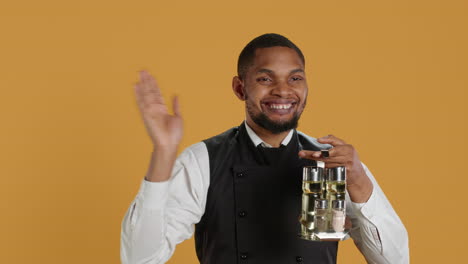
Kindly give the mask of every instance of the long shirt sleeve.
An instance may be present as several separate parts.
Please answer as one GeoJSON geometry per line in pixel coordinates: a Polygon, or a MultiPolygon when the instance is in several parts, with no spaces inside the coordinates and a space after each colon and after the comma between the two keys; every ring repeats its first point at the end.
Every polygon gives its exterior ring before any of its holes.
{"type": "Polygon", "coordinates": [[[121,260],[123,264],[158,263],[164,263],[173,255],[176,245],[191,237],[194,231],[194,224],[200,221],[203,214],[209,182],[209,165],[207,149],[204,143],[200,142],[189,147],[180,154],[175,163],[170,180],[163,182],[150,182],[143,179],[139,192],[127,211],[122,223],[121,236],[121,260]]]}
{"type": "Polygon", "coordinates": [[[368,263],[385,264],[405,264],[409,262],[408,234],[403,224],[384,194],[374,177],[365,164],[362,164],[367,175],[373,183],[373,190],[368,202],[359,204],[353,203],[347,195],[347,215],[351,220],[353,226],[350,233],[356,245],[363,255],[368,263]]]}
{"type": "MultiPolygon", "coordinates": [[[[208,152],[205,143],[201,142],[189,147],[180,154],[175,163],[170,180],[163,182],[151,182],[142,180],[141,186],[135,198],[128,209],[122,222],[121,237],[121,260],[123,264],[138,264],[142,263],[153,264],[165,263],[173,255],[176,245],[191,237],[194,231],[194,224],[199,222],[204,213],[210,177],[208,152]]],[[[364,165],[365,171],[373,183],[373,193],[367,202],[363,204],[354,204],[347,195],[347,213],[353,224],[350,234],[356,245],[369,263],[389,263],[394,264],[409,263],[408,238],[406,230],[396,213],[382,191],[368,168],[364,165]]]]}

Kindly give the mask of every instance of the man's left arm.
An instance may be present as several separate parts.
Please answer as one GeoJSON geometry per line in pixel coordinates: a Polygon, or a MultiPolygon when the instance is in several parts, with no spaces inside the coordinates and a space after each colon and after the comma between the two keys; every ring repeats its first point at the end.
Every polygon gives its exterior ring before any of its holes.
{"type": "Polygon", "coordinates": [[[408,235],[404,226],[368,168],[360,161],[356,151],[352,145],[347,144],[342,140],[331,135],[317,139],[319,143],[332,145],[328,157],[323,157],[320,151],[303,151],[299,152],[299,157],[325,162],[325,166],[331,168],[341,166],[345,166],[347,170],[347,189],[350,200],[350,204],[348,212],[353,225],[351,235],[356,245],[366,259],[368,263],[389,263],[393,264],[404,263],[409,263],[408,235]]]}
{"type": "Polygon", "coordinates": [[[351,236],[354,242],[366,259],[368,263],[376,263],[405,264],[409,263],[408,234],[403,224],[373,176],[366,166],[362,164],[367,175],[373,184],[373,188],[370,198],[364,203],[355,203],[349,200],[347,213],[352,223],[351,236]]]}

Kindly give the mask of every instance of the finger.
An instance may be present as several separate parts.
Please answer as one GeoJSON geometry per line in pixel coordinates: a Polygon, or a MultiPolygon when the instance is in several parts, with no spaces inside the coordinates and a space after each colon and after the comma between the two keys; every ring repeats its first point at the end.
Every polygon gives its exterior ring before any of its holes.
{"type": "Polygon", "coordinates": [[[145,70],[141,70],[139,73],[140,81],[139,79],[140,83],[145,84],[147,83],[149,77],[149,73],[145,70]]]}
{"type": "Polygon", "coordinates": [[[346,156],[341,155],[339,156],[333,156],[326,158],[321,158],[319,159],[327,163],[340,163],[344,164],[350,159],[346,156]]]}
{"type": "Polygon", "coordinates": [[[319,151],[302,150],[298,153],[299,157],[308,159],[315,160],[320,159],[322,154],[321,153],[320,151],[319,151]]]}
{"type": "Polygon", "coordinates": [[[140,78],[141,94],[144,101],[145,105],[149,105],[153,103],[161,104],[165,104],[160,90],[155,80],[148,72],[144,70],[140,72],[140,78]]]}
{"type": "Polygon", "coordinates": [[[340,162],[326,162],[325,164],[325,168],[334,168],[338,167],[345,166],[345,164],[340,162]]]}
{"type": "Polygon", "coordinates": [[[337,156],[331,156],[326,158],[319,156],[321,157],[316,157],[316,155],[320,155],[320,151],[303,151],[299,152],[299,157],[316,161],[321,161],[325,163],[325,167],[330,168],[341,166],[346,166],[348,159],[348,157],[343,155],[337,156]]]}
{"type": "Polygon", "coordinates": [[[344,146],[338,146],[335,148],[333,148],[326,150],[317,151],[303,150],[299,152],[299,156],[303,158],[308,158],[316,160],[320,159],[327,160],[331,160],[335,157],[345,156],[346,154],[345,150],[346,151],[343,147],[344,146]]]}
{"type": "Polygon", "coordinates": [[[141,71],[140,72],[140,82],[142,89],[145,93],[151,92],[155,92],[152,86],[152,84],[154,84],[151,79],[153,78],[151,76],[147,71],[143,70],[141,71]]]}
{"type": "Polygon", "coordinates": [[[302,150],[299,152],[299,156],[302,158],[317,160],[323,160],[327,159],[331,156],[331,152],[330,150],[314,151],[306,150],[302,150]]]}
{"type": "Polygon", "coordinates": [[[162,96],[161,90],[160,89],[154,77],[148,73],[147,74],[147,78],[146,80],[149,87],[154,93],[160,96],[162,96]]]}
{"type": "Polygon", "coordinates": [[[346,144],[344,140],[338,138],[332,135],[328,135],[317,139],[318,142],[324,144],[331,144],[333,146],[337,146],[346,144]]]}
{"type": "Polygon", "coordinates": [[[331,164],[332,163],[346,164],[346,163],[349,159],[348,157],[344,156],[331,156],[327,158],[320,158],[314,159],[318,161],[323,161],[323,162],[331,164]]]}
{"type": "Polygon", "coordinates": [[[135,86],[135,93],[139,107],[141,107],[143,109],[147,108],[149,104],[150,104],[152,99],[151,98],[151,97],[155,96],[150,93],[152,92],[148,92],[146,83],[140,80],[135,86]]]}
{"type": "Polygon", "coordinates": [[[139,83],[135,83],[137,84],[134,84],[134,91],[138,107],[140,108],[144,108],[144,101],[142,97],[141,90],[142,89],[140,84],[139,83]]]}
{"type": "Polygon", "coordinates": [[[177,117],[181,117],[180,106],[178,96],[174,96],[173,101],[173,109],[174,115],[179,116],[177,117]]]}
{"type": "Polygon", "coordinates": [[[150,76],[148,80],[148,85],[151,92],[153,96],[148,99],[152,99],[152,101],[151,102],[160,104],[164,104],[164,99],[160,89],[155,79],[151,76],[150,76]]]}
{"type": "Polygon", "coordinates": [[[142,96],[143,99],[147,93],[151,92],[151,89],[149,85],[149,74],[144,70],[143,70],[139,72],[139,80],[140,92],[142,96]]]}
{"type": "Polygon", "coordinates": [[[328,158],[332,158],[336,157],[347,156],[349,152],[348,145],[344,144],[346,145],[339,145],[328,150],[328,158]]]}

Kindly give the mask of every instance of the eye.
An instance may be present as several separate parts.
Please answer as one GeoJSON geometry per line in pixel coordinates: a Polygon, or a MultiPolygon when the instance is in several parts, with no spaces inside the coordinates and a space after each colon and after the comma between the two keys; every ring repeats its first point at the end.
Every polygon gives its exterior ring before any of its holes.
{"type": "Polygon", "coordinates": [[[256,81],[261,82],[268,82],[273,81],[268,77],[260,77],[256,79],[258,80],[256,81]]]}
{"type": "Polygon", "coordinates": [[[304,78],[300,77],[295,76],[295,77],[290,78],[294,81],[298,81],[303,80],[303,79],[304,78]]]}

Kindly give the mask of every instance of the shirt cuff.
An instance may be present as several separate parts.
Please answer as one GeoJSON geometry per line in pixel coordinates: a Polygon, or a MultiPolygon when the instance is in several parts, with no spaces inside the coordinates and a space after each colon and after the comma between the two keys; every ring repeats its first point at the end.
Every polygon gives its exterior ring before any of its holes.
{"type": "Polygon", "coordinates": [[[353,206],[355,210],[360,211],[362,207],[366,204],[366,202],[362,203],[356,203],[352,202],[353,206]]]}
{"type": "Polygon", "coordinates": [[[147,209],[154,210],[160,209],[164,208],[168,197],[169,191],[168,192],[169,186],[169,181],[157,182],[151,182],[144,179],[143,178],[140,188],[139,192],[140,200],[142,207],[147,209]]]}

